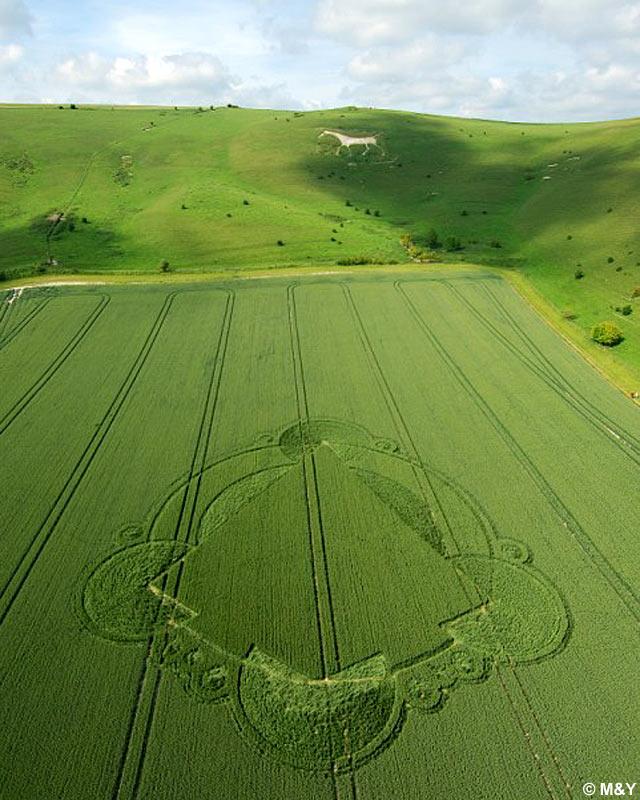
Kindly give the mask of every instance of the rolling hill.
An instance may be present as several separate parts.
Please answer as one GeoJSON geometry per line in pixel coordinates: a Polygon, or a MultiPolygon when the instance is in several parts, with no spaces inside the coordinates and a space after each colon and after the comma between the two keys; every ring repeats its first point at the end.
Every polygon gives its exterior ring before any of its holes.
{"type": "Polygon", "coordinates": [[[238,109],[0,106],[0,427],[0,775],[0,800],[191,800],[389,800],[433,797],[520,800],[568,800],[621,785],[640,748],[636,702],[640,563],[636,541],[639,408],[587,364],[573,344],[629,393],[640,385],[640,237],[634,226],[640,176],[636,142],[640,121],[565,126],[508,124],[353,108],[309,113],[238,109]],[[605,348],[590,339],[593,324],[609,318],[623,329],[623,343],[605,348]]]}
{"type": "Polygon", "coordinates": [[[6,280],[41,272],[156,272],[164,259],[173,272],[226,271],[359,262],[407,262],[411,258],[400,238],[424,249],[433,230],[443,246],[431,254],[437,259],[494,266],[524,277],[520,287],[544,297],[562,330],[602,362],[629,391],[640,379],[640,325],[633,291],[640,286],[640,235],[636,223],[640,193],[640,120],[591,124],[535,125],[448,118],[354,107],[305,113],[231,108],[144,108],[5,106],[0,108],[0,276],[6,280]],[[589,343],[589,330],[601,319],[614,319],[627,337],[612,355],[589,343]],[[337,137],[320,135],[326,130],[376,138],[377,146],[340,148],[337,137]]]}

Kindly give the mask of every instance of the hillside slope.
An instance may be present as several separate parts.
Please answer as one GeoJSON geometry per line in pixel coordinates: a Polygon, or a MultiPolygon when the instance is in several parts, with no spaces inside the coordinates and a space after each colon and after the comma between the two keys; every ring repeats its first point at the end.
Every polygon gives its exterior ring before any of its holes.
{"type": "Polygon", "coordinates": [[[627,335],[616,356],[640,372],[640,301],[631,300],[634,287],[640,286],[640,235],[636,223],[640,194],[640,120],[574,125],[524,125],[352,108],[307,113],[225,108],[218,109],[6,107],[0,107],[0,277],[8,278],[39,271],[157,271],[163,258],[176,270],[215,270],[321,264],[360,258],[384,262],[409,260],[399,238],[408,233],[419,245],[433,228],[443,243],[449,236],[461,240],[462,251],[437,251],[444,261],[461,260],[518,270],[584,334],[600,319],[613,318],[627,335]],[[380,147],[339,149],[337,138],[319,135],[326,129],[377,137],[380,147]],[[635,313],[624,317],[614,309],[631,303],[635,313]]]}

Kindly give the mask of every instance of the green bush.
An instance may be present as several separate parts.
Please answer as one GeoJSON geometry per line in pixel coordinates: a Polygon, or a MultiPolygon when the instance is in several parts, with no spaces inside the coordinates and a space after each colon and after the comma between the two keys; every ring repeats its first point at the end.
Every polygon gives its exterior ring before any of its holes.
{"type": "Polygon", "coordinates": [[[612,347],[617,345],[624,340],[624,335],[622,331],[615,323],[608,321],[603,321],[594,326],[591,333],[591,338],[596,342],[605,346],[612,347]]]}
{"type": "Polygon", "coordinates": [[[435,229],[431,229],[427,234],[426,238],[426,242],[427,246],[431,249],[439,249],[442,245],[437,232],[435,229]]]}
{"type": "Polygon", "coordinates": [[[459,251],[463,249],[463,247],[460,239],[454,236],[449,236],[445,241],[445,246],[447,250],[451,252],[455,251],[459,251]]]}
{"type": "Polygon", "coordinates": [[[171,271],[171,267],[169,261],[165,259],[163,259],[160,263],[160,268],[161,272],[166,273],[170,272],[171,271]]]}
{"type": "Polygon", "coordinates": [[[637,286],[632,290],[631,295],[632,298],[636,298],[640,297],[640,286],[637,286]]]}
{"type": "Polygon", "coordinates": [[[365,256],[354,256],[337,260],[336,264],[340,266],[372,265],[386,264],[387,262],[378,258],[374,258],[365,256]]]}
{"type": "Polygon", "coordinates": [[[579,268],[575,271],[574,275],[575,279],[579,280],[580,279],[584,278],[585,274],[583,270],[579,268]]]}

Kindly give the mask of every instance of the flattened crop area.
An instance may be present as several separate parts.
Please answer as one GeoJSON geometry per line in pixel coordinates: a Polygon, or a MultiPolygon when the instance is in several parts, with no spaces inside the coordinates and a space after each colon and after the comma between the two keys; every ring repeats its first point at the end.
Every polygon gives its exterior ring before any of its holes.
{"type": "Polygon", "coordinates": [[[586,365],[497,277],[463,273],[449,277],[331,277],[228,282],[190,288],[118,287],[30,290],[0,305],[0,767],[2,800],[266,799],[383,800],[410,798],[575,798],[586,781],[630,780],[640,744],[640,711],[636,702],[640,561],[637,540],[640,427],[636,409],[586,365]]]}

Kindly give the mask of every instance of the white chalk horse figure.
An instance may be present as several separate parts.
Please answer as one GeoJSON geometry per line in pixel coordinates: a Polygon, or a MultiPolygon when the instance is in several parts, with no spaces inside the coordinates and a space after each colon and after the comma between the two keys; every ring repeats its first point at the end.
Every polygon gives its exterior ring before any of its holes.
{"type": "Polygon", "coordinates": [[[338,148],[337,152],[338,154],[343,147],[349,149],[354,145],[365,146],[365,151],[369,150],[370,146],[375,146],[379,147],[376,136],[354,137],[336,131],[326,130],[320,134],[320,137],[327,136],[331,136],[339,140],[340,144],[338,148]]]}

